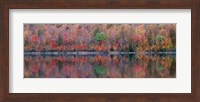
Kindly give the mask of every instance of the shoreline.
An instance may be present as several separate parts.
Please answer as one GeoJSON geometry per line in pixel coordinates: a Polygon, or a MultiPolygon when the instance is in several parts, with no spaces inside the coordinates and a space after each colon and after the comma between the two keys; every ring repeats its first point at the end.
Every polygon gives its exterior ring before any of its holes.
{"type": "Polygon", "coordinates": [[[147,52],[143,51],[139,52],[121,52],[117,51],[105,52],[91,52],[85,51],[71,52],[26,52],[25,50],[24,55],[117,55],[124,54],[122,55],[131,54],[148,54],[146,55],[151,54],[176,54],[176,52],[169,51],[163,52],[147,52]]]}

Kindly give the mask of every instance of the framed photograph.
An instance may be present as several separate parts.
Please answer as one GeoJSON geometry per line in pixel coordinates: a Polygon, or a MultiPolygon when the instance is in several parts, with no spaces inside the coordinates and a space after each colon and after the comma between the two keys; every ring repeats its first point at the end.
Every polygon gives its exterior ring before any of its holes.
{"type": "Polygon", "coordinates": [[[196,0],[187,0],[183,1],[179,0],[142,0],[138,1],[124,0],[94,0],[88,1],[74,0],[42,0],[20,0],[16,1],[10,0],[2,0],[1,3],[0,46],[0,61],[1,83],[0,92],[2,102],[25,101],[73,101],[109,101],[124,102],[128,101],[145,102],[200,102],[200,82],[199,77],[200,73],[199,66],[199,44],[200,39],[199,35],[200,17],[200,1],[196,0]]]}

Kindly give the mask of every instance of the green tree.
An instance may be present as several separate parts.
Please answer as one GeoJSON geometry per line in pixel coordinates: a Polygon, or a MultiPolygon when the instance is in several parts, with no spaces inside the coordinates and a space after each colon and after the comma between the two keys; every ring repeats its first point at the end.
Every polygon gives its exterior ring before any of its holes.
{"type": "Polygon", "coordinates": [[[97,33],[95,37],[94,38],[95,41],[98,41],[100,46],[102,45],[104,39],[105,41],[106,39],[106,37],[104,33],[102,31],[101,33],[97,33]]]}
{"type": "Polygon", "coordinates": [[[56,41],[56,43],[60,46],[62,42],[62,39],[60,35],[56,41]]]}

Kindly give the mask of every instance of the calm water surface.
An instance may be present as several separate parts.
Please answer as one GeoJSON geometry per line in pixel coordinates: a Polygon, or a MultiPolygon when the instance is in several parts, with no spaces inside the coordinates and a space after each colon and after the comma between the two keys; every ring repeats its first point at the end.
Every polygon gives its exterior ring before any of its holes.
{"type": "Polygon", "coordinates": [[[176,55],[147,55],[139,54],[137,55],[105,55],[83,56],[78,56],[74,55],[68,56],[29,56],[25,55],[24,60],[24,77],[27,78],[175,78],[176,76],[176,55]]]}

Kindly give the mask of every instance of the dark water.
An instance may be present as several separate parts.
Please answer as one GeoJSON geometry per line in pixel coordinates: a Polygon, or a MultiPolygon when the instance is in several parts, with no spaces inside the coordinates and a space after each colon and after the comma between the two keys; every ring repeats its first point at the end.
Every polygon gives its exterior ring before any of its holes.
{"type": "Polygon", "coordinates": [[[27,78],[175,78],[176,76],[176,55],[145,55],[140,54],[136,55],[110,55],[112,56],[105,55],[83,56],[49,56],[25,56],[24,59],[24,77],[27,78]]]}

